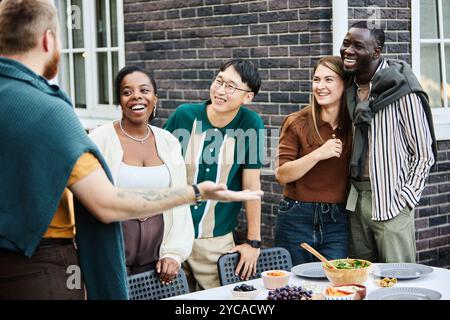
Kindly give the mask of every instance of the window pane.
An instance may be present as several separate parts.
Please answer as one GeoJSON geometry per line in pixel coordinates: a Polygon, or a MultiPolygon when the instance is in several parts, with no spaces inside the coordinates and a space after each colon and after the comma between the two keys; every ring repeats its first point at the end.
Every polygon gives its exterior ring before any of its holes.
{"type": "Polygon", "coordinates": [[[67,19],[67,13],[66,0],[56,0],[55,4],[57,8],[58,16],[60,27],[60,32],[63,50],[68,48],[68,27],[69,25],[67,19]]]}
{"type": "Polygon", "coordinates": [[[75,92],[75,108],[86,108],[86,90],[85,85],[86,81],[85,76],[85,59],[82,53],[75,53],[74,56],[74,70],[75,92]]]}
{"type": "Polygon", "coordinates": [[[97,32],[97,47],[107,47],[107,39],[106,18],[106,12],[104,0],[96,0],[96,10],[97,32]]]}
{"type": "Polygon", "coordinates": [[[114,47],[118,47],[118,40],[117,21],[117,1],[115,0],[111,0],[110,5],[110,11],[111,27],[111,31],[110,29],[111,35],[111,39],[112,43],[110,44],[114,47]]]}
{"type": "Polygon", "coordinates": [[[69,56],[69,54],[61,54],[60,67],[59,66],[58,79],[60,88],[66,92],[69,96],[71,94],[70,77],[69,56]]]}
{"type": "Polygon", "coordinates": [[[71,1],[72,5],[72,26],[73,48],[84,48],[83,19],[83,14],[82,16],[83,9],[82,0],[73,0],[71,1]]]}
{"type": "MultiPolygon", "coordinates": [[[[113,76],[112,78],[114,82],[114,80],[118,72],[118,52],[112,52],[112,74],[113,76]]],[[[113,101],[115,100],[116,94],[114,83],[113,84],[113,101]]],[[[115,103],[119,104],[119,101],[115,101],[115,103]]]]}
{"type": "Polygon", "coordinates": [[[100,52],[102,53],[97,53],[98,75],[98,92],[99,104],[109,104],[108,91],[108,72],[107,53],[105,52],[100,52]]]}
{"type": "Polygon", "coordinates": [[[439,44],[421,44],[421,83],[424,89],[429,95],[431,107],[442,107],[442,92],[441,65],[441,61],[439,55],[439,44]]]}
{"type": "Polygon", "coordinates": [[[450,0],[442,0],[443,10],[443,21],[444,37],[446,38],[450,38],[450,0]]]}
{"type": "Polygon", "coordinates": [[[421,38],[436,38],[438,37],[437,8],[437,0],[420,0],[420,26],[421,38]]]}

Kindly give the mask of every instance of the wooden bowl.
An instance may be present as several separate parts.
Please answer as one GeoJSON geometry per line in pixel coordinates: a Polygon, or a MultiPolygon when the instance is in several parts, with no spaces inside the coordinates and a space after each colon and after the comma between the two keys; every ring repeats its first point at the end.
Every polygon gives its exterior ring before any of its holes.
{"type": "Polygon", "coordinates": [[[350,284],[362,284],[366,281],[371,270],[372,263],[366,260],[358,259],[339,259],[335,260],[330,260],[335,266],[338,261],[352,264],[355,263],[355,260],[359,260],[367,266],[361,268],[355,269],[334,269],[327,265],[323,263],[323,268],[327,278],[333,285],[350,284]]]}

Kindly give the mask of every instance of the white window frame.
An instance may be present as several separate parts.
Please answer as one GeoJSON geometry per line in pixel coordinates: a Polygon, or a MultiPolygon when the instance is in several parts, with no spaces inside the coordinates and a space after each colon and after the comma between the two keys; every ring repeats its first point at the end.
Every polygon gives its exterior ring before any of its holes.
{"type": "MultiPolygon", "coordinates": [[[[412,51],[412,67],[415,74],[420,79],[421,70],[420,69],[420,49],[421,43],[436,43],[441,44],[440,48],[441,52],[440,53],[444,60],[442,62],[442,66],[445,66],[445,51],[444,44],[450,43],[450,40],[446,40],[441,39],[437,40],[421,40],[420,35],[420,2],[425,0],[411,0],[411,33],[412,45],[411,43],[412,51]]],[[[447,105],[447,99],[445,97],[444,107],[442,108],[432,108],[434,127],[437,140],[450,140],[450,106],[447,105]]],[[[441,36],[443,33],[443,22],[440,17],[438,28],[441,36]]],[[[444,68],[441,69],[441,74],[444,84],[446,83],[446,73],[444,68]]],[[[442,16],[442,1],[438,0],[438,10],[442,16]]],[[[447,97],[447,90],[446,85],[444,85],[444,96],[447,97]]]]}
{"type": "MultiPolygon", "coordinates": [[[[82,108],[74,108],[84,128],[93,128],[120,117],[121,113],[120,109],[113,104],[113,82],[111,70],[112,70],[112,52],[118,53],[118,68],[125,66],[125,47],[124,32],[123,9],[123,0],[116,0],[117,8],[117,47],[111,47],[111,33],[107,32],[107,48],[97,48],[96,9],[95,1],[89,0],[82,0],[83,6],[82,14],[83,18],[84,49],[71,49],[72,43],[72,32],[67,32],[69,49],[63,49],[61,53],[76,53],[82,52],[86,53],[85,60],[86,102],[86,109],[82,108]],[[109,104],[107,105],[98,103],[99,99],[97,66],[97,52],[111,52],[107,56],[108,66],[109,104]]],[[[69,72],[71,92],[68,92],[70,97],[74,97],[75,88],[74,85],[74,64],[70,54],[69,62],[70,72],[69,72]]],[[[106,26],[107,30],[111,30],[110,25],[110,1],[106,0],[106,26]]],[[[66,3],[66,8],[70,8],[71,0],[64,0],[66,3]]]]}
{"type": "Polygon", "coordinates": [[[348,0],[332,0],[332,19],[333,41],[333,55],[340,56],[340,48],[345,37],[348,31],[348,0]]]}

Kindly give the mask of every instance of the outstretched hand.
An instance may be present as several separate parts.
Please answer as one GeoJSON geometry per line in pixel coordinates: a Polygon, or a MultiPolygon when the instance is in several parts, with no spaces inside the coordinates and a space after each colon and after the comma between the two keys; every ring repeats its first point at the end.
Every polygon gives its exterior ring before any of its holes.
{"type": "Polygon", "coordinates": [[[205,181],[197,185],[204,200],[215,200],[223,202],[247,201],[250,200],[258,200],[262,197],[263,193],[261,190],[257,191],[244,190],[242,191],[234,191],[228,190],[226,184],[217,184],[210,181],[205,181]]]}

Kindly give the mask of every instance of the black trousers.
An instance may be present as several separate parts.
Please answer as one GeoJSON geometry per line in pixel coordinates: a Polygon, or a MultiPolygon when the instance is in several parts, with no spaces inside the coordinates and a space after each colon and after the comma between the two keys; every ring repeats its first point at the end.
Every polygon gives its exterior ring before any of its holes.
{"type": "Polygon", "coordinates": [[[8,250],[0,248],[0,300],[79,300],[85,299],[85,291],[84,286],[79,269],[78,256],[73,241],[64,239],[50,239],[43,240],[30,259],[22,254],[8,250]],[[73,277],[81,277],[77,280],[73,277]]]}

